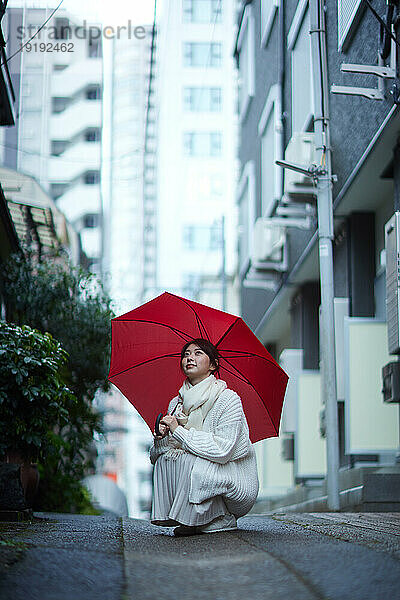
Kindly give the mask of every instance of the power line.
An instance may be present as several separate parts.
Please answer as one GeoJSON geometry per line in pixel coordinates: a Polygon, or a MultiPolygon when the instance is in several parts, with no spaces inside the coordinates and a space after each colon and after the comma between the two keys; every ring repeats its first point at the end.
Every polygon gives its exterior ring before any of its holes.
{"type": "Polygon", "coordinates": [[[30,38],[13,54],[6,59],[5,61],[0,64],[0,67],[7,63],[14,57],[21,52],[26,45],[32,41],[51,19],[56,12],[57,12],[64,0],[61,0],[57,7],[53,10],[49,17],[46,20],[30,38]]]}
{"type": "Polygon", "coordinates": [[[367,4],[368,7],[372,13],[391,38],[396,44],[400,48],[400,44],[390,29],[384,21],[375,10],[371,4],[369,0],[364,0],[365,4],[367,4]]]}
{"type": "MultiPolygon", "coordinates": [[[[62,160],[67,163],[76,164],[74,163],[81,164],[84,157],[80,158],[72,159],[64,158],[62,154],[60,155],[45,154],[40,152],[19,148],[18,146],[4,143],[0,142],[0,146],[12,150],[34,156],[36,156],[47,159],[51,159],[53,158],[62,160]]],[[[106,159],[106,162],[112,163],[115,161],[123,160],[122,159],[135,154],[139,154],[143,149],[143,146],[139,146],[135,149],[113,158],[111,157],[106,159]]]]}

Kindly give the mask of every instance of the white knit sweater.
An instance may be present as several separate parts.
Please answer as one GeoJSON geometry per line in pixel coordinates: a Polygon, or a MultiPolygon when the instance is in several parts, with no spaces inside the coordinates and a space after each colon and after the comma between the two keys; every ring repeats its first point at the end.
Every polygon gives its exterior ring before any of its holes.
{"type": "MultiPolygon", "coordinates": [[[[249,438],[248,426],[239,396],[232,390],[224,389],[205,419],[202,432],[192,428],[188,430],[179,425],[171,435],[182,444],[182,449],[197,456],[192,469],[189,502],[200,503],[217,495],[222,495],[230,512],[238,518],[249,512],[256,500],[259,487],[255,452],[249,438]]],[[[160,440],[155,440],[150,450],[150,459],[153,465],[159,456],[169,450],[168,436],[160,440]]],[[[177,402],[177,397],[170,402],[168,413],[173,410],[177,402]]]]}

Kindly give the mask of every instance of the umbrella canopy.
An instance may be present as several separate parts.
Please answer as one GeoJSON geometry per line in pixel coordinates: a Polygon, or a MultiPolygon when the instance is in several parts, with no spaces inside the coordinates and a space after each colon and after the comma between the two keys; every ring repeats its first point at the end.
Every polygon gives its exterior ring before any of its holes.
{"type": "Polygon", "coordinates": [[[228,387],[236,391],[241,398],[248,423],[252,442],[278,435],[282,408],[288,377],[241,318],[187,299],[166,292],[139,307],[112,320],[112,348],[109,378],[135,407],[153,431],[156,416],[161,412],[166,413],[169,402],[176,395],[185,378],[180,368],[180,352],[184,344],[191,339],[206,338],[217,347],[220,354],[220,378],[227,382],[228,387]]]}

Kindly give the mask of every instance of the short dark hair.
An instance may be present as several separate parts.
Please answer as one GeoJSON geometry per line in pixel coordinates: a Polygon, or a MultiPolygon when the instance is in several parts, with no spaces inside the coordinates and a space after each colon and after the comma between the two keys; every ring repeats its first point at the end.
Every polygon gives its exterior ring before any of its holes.
{"type": "Polygon", "coordinates": [[[220,361],[220,356],[218,350],[209,340],[202,338],[197,338],[189,341],[184,345],[181,351],[181,359],[180,364],[182,369],[182,362],[186,351],[188,347],[192,344],[196,345],[208,356],[210,360],[210,364],[214,369],[213,373],[219,373],[220,361]]]}

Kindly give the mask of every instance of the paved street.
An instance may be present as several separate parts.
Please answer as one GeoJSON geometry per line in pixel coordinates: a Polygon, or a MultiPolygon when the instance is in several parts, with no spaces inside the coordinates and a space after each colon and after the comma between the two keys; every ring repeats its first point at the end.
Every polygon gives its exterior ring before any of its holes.
{"type": "Polygon", "coordinates": [[[174,539],[170,529],[156,527],[143,520],[40,513],[41,520],[30,523],[0,523],[0,533],[4,554],[0,553],[0,600],[92,600],[163,599],[183,600],[286,599],[291,596],[297,600],[331,599],[352,600],[393,600],[398,597],[400,582],[400,513],[333,514],[327,513],[252,515],[239,519],[239,531],[174,539]]]}

